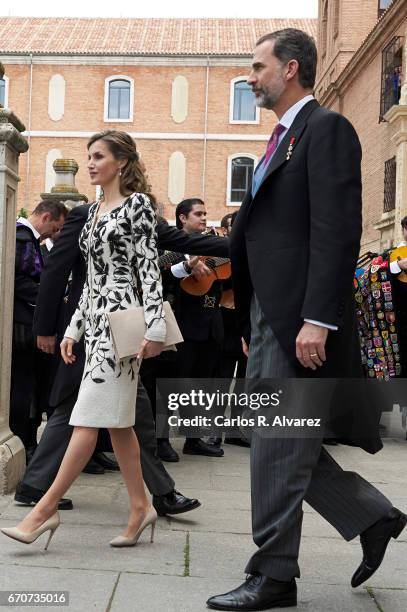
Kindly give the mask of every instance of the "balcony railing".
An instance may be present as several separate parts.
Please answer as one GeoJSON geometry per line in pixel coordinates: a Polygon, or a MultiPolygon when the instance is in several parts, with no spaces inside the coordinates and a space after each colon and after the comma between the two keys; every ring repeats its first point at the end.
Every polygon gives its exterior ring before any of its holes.
{"type": "Polygon", "coordinates": [[[402,59],[403,41],[402,37],[394,37],[391,41],[385,48],[382,53],[382,67],[381,90],[380,113],[380,120],[382,120],[387,111],[394,105],[399,103],[401,91],[402,73],[402,59]]]}

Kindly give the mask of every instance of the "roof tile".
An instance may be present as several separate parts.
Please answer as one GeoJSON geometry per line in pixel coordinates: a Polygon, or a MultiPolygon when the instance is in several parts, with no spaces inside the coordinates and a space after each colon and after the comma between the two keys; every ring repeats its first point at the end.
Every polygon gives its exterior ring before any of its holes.
{"type": "Polygon", "coordinates": [[[317,34],[317,19],[165,19],[151,18],[147,19],[79,18],[46,18],[0,17],[0,53],[75,54],[111,55],[251,55],[256,40],[265,33],[286,27],[296,27],[304,30],[315,38],[317,34]]]}

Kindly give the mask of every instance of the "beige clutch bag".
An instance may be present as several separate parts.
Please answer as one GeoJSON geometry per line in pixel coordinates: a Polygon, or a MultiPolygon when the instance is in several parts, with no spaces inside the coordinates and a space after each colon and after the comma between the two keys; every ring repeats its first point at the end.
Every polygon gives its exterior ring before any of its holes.
{"type": "MultiPolygon", "coordinates": [[[[107,313],[113,344],[117,360],[135,356],[144,338],[146,327],[144,316],[144,308],[141,306],[107,313]]],[[[168,300],[163,303],[166,325],[166,337],[164,343],[164,350],[176,350],[175,344],[183,342],[183,338],[168,300]]]]}

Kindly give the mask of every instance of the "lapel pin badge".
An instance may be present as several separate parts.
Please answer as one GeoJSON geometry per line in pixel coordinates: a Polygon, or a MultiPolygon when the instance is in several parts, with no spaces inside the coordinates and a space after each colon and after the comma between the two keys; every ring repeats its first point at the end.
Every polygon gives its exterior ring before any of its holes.
{"type": "Polygon", "coordinates": [[[289,161],[291,157],[293,150],[295,142],[295,137],[291,137],[288,149],[287,151],[286,160],[289,161]]]}

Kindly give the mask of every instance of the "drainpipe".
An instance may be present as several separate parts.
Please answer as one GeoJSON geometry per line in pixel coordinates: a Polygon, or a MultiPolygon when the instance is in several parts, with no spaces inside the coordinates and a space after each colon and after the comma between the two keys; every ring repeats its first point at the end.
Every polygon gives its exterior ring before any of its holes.
{"type": "Polygon", "coordinates": [[[25,197],[24,199],[25,203],[25,207],[28,211],[30,205],[29,200],[29,185],[30,163],[31,128],[32,106],[32,94],[33,72],[33,57],[32,53],[29,54],[30,60],[30,74],[29,97],[28,122],[28,144],[29,146],[27,154],[26,178],[25,193],[25,197]]]}
{"type": "Polygon", "coordinates": [[[208,98],[209,76],[209,55],[207,55],[206,70],[205,102],[204,127],[204,143],[203,158],[202,181],[202,198],[205,202],[205,195],[206,173],[206,167],[207,145],[207,138],[208,116],[208,98]]]}

